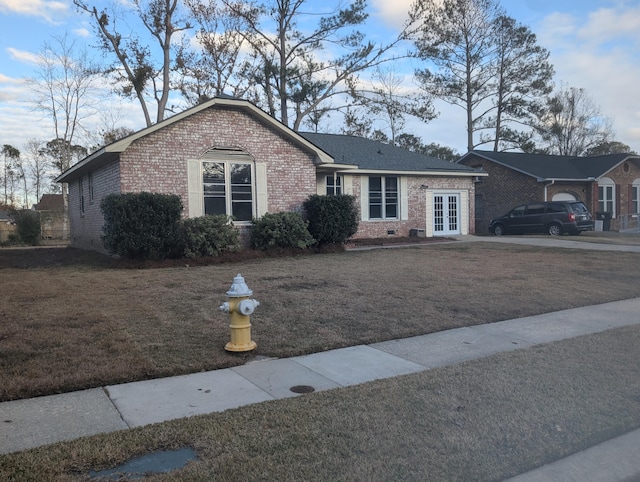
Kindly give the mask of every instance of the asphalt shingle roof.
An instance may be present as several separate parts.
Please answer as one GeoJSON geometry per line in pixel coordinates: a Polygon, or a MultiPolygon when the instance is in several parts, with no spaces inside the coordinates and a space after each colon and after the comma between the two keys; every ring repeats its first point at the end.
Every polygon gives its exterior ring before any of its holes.
{"type": "Polygon", "coordinates": [[[360,169],[375,170],[404,171],[449,171],[453,173],[458,172],[477,172],[477,170],[464,165],[452,163],[445,160],[409,151],[405,149],[380,142],[360,137],[346,135],[313,133],[298,133],[303,137],[333,157],[336,163],[357,165],[360,169]]]}
{"type": "Polygon", "coordinates": [[[631,155],[629,154],[612,154],[603,156],[591,157],[563,156],[507,152],[499,152],[475,150],[470,153],[486,158],[513,169],[540,179],[553,179],[584,180],[600,177],[631,155]]]}

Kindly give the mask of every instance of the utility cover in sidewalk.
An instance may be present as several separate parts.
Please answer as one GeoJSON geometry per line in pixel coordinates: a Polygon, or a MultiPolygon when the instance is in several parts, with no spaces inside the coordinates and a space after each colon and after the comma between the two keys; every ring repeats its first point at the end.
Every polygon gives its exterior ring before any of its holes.
{"type": "Polygon", "coordinates": [[[132,459],[120,466],[98,472],[90,471],[89,476],[93,478],[98,478],[101,480],[121,480],[123,476],[129,479],[141,479],[145,474],[154,473],[164,473],[181,468],[189,461],[197,459],[196,453],[190,447],[176,450],[155,452],[132,459]]]}

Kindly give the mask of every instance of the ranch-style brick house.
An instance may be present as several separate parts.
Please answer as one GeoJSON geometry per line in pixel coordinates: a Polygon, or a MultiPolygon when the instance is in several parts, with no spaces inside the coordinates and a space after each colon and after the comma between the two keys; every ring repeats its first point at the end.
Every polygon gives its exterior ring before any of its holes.
{"type": "Polygon", "coordinates": [[[496,152],[475,150],[464,155],[457,163],[482,170],[489,174],[476,185],[475,222],[477,233],[487,233],[490,220],[504,214],[518,205],[538,201],[575,200],[584,202],[596,219],[599,212],[602,218],[609,217],[611,230],[637,229],[640,210],[640,156],[628,154],[614,154],[592,157],[544,155],[510,152],[496,152]]]}
{"type": "Polygon", "coordinates": [[[146,191],[181,196],[185,218],[221,213],[232,216],[242,235],[246,235],[252,220],[268,212],[301,211],[303,202],[312,194],[352,194],[359,200],[361,218],[356,238],[418,235],[439,236],[474,233],[473,217],[476,181],[487,174],[482,171],[362,138],[327,134],[300,134],[290,129],[248,101],[225,97],[217,97],[99,149],[60,175],[56,180],[69,185],[69,214],[72,246],[103,251],[101,238],[103,223],[100,201],[108,194],[146,191]]]}

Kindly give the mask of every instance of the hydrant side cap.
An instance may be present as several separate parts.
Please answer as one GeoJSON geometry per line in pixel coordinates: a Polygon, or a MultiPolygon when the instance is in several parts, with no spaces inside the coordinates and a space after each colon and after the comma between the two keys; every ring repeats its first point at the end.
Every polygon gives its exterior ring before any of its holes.
{"type": "Polygon", "coordinates": [[[229,291],[226,292],[227,296],[232,297],[240,297],[251,296],[254,292],[250,289],[249,289],[244,279],[240,273],[234,279],[229,291]]]}

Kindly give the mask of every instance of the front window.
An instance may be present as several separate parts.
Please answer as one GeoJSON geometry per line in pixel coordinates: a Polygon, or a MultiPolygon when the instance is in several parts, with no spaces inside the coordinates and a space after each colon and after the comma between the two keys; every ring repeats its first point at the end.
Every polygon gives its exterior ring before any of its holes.
{"type": "Polygon", "coordinates": [[[398,177],[372,176],[369,179],[369,219],[398,219],[398,177]]]}
{"type": "Polygon", "coordinates": [[[252,165],[248,163],[239,163],[202,161],[204,201],[204,215],[224,214],[230,216],[237,221],[250,221],[253,216],[253,202],[252,165]]]}
{"type": "Polygon", "coordinates": [[[612,180],[607,178],[603,178],[599,183],[598,188],[598,211],[603,212],[608,212],[614,214],[615,185],[612,180]]]}
{"type": "Polygon", "coordinates": [[[81,177],[80,176],[78,185],[79,193],[79,202],[80,214],[85,214],[84,193],[83,178],[81,177]]]}
{"type": "Polygon", "coordinates": [[[326,177],[326,195],[342,195],[342,180],[341,176],[336,176],[330,175],[326,177]]]}
{"type": "Polygon", "coordinates": [[[636,214],[640,213],[640,179],[635,179],[632,185],[632,198],[631,213],[636,214]]]}

